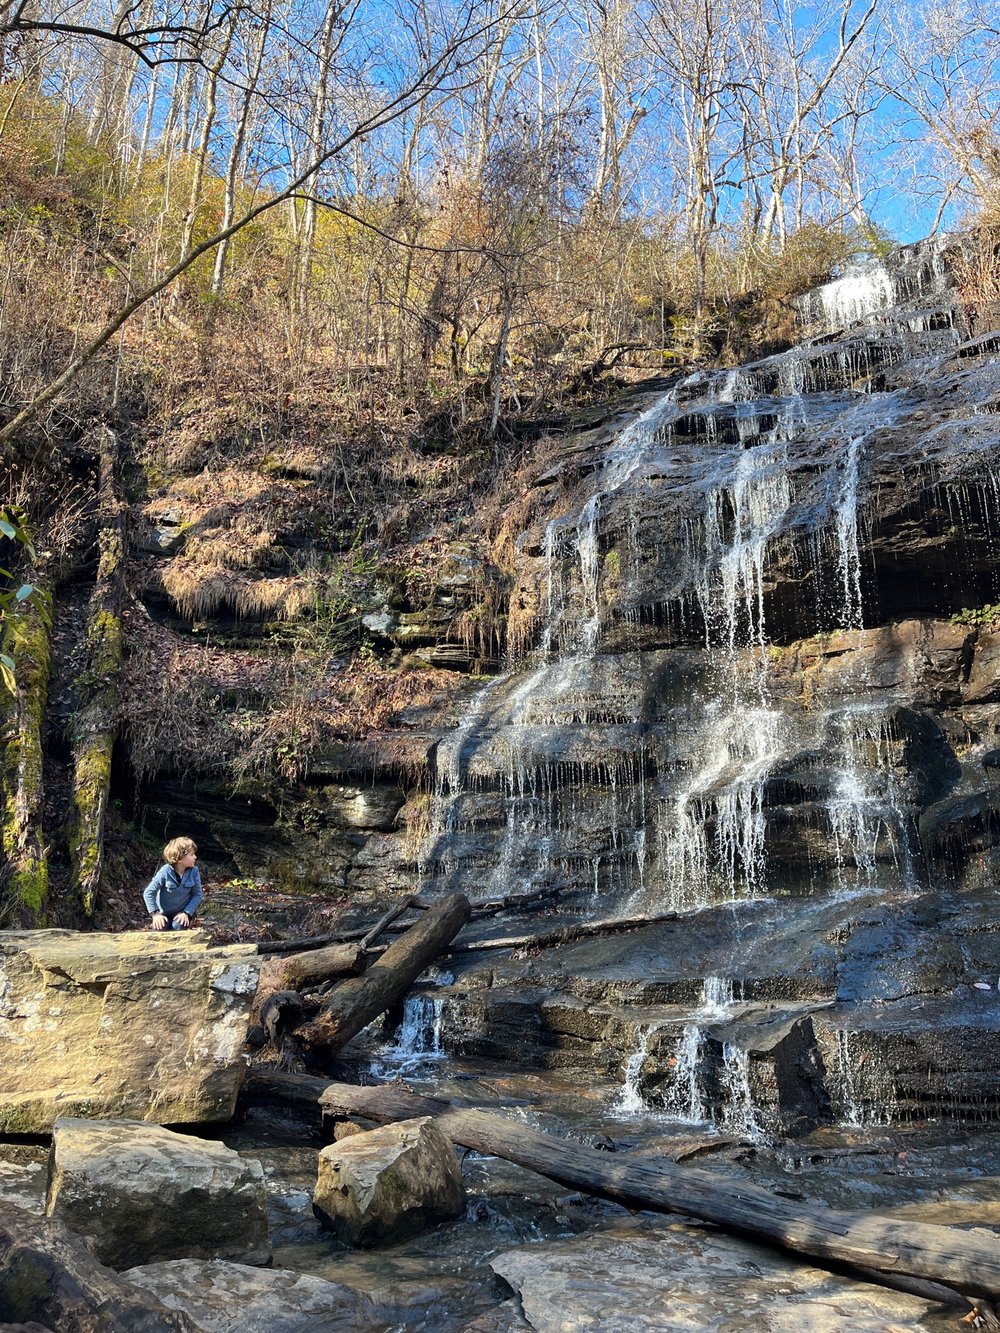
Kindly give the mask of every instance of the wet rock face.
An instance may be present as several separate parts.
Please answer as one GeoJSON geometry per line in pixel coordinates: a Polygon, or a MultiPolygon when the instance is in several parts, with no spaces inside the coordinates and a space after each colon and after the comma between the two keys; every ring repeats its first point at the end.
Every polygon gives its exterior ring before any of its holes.
{"type": "Polygon", "coordinates": [[[605,1333],[628,1333],[669,1329],[676,1333],[757,1333],[762,1329],[791,1332],[806,1328],[817,1333],[883,1333],[887,1329],[915,1332],[933,1327],[931,1302],[819,1271],[753,1245],[676,1224],[653,1226],[621,1228],[558,1244],[507,1251],[490,1261],[495,1273],[514,1289],[529,1327],[536,1333],[559,1333],[568,1328],[605,1333]]]}
{"type": "Polygon", "coordinates": [[[0,932],[0,1128],[9,1133],[46,1133],[59,1115],[131,1117],[162,1124],[230,1119],[244,1072],[243,1049],[259,964],[250,945],[209,950],[199,932],[106,935],[55,931],[0,932]]]}
{"type": "Polygon", "coordinates": [[[226,1146],[133,1121],[96,1121],[64,1117],[54,1123],[45,1214],[92,1238],[98,1260],[119,1270],[143,1263],[185,1258],[226,1259],[252,1264],[268,1264],[271,1258],[263,1174],[260,1162],[245,1160],[226,1146]]]}
{"type": "Polygon", "coordinates": [[[209,1261],[192,1259],[144,1265],[131,1269],[124,1275],[130,1283],[153,1294],[168,1310],[183,1312],[196,1321],[201,1333],[383,1333],[387,1323],[364,1296],[343,1285],[306,1274],[282,1270],[264,1270],[218,1260],[209,1261]]]}
{"type": "MultiPolygon", "coordinates": [[[[592,915],[679,914],[675,929],[529,959],[459,967],[443,1033],[448,1048],[635,1076],[633,1088],[685,1116],[706,1112],[732,1126],[798,1125],[814,1116],[877,1117],[879,1099],[905,1117],[937,1105],[974,1115],[990,1090],[964,1062],[960,1033],[982,1031],[971,989],[997,980],[982,926],[1000,861],[1000,633],[989,609],[1000,602],[1000,371],[995,338],[971,337],[949,276],[950,245],[934,242],[845,275],[801,302],[802,345],[746,366],[681,374],[649,386],[590,428],[548,443],[545,468],[506,516],[516,562],[507,607],[515,658],[494,678],[470,682],[439,714],[409,717],[365,749],[379,799],[354,804],[307,793],[298,827],[286,815],[227,830],[228,845],[295,878],[309,859],[326,867],[324,883],[356,898],[419,891],[429,899],[459,890],[481,899],[549,887],[564,910],[592,915]],[[928,997],[950,1013],[924,1085],[896,1034],[908,1026],[919,1049],[928,997]],[[865,1040],[878,1080],[855,1096],[845,1082],[852,1042],[865,1040]],[[768,1007],[782,1006],[783,1041],[773,1043],[768,1007]],[[603,1008],[583,1017],[567,997],[603,1008]],[[964,1091],[949,1101],[949,1074],[964,1091]]],[[[361,789],[358,757],[339,752],[314,768],[316,787],[361,789]]],[[[435,605],[443,613],[452,595],[473,612],[477,572],[457,561],[435,605]]],[[[394,609],[392,623],[434,650],[435,615],[405,623],[394,609]]]]}

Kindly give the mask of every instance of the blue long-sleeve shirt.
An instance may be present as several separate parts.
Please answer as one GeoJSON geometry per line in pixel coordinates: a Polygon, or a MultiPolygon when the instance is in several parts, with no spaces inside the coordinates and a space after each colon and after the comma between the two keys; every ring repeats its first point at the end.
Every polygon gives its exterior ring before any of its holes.
{"type": "Polygon", "coordinates": [[[180,878],[172,865],[164,864],[146,888],[143,895],[145,904],[151,914],[162,912],[170,916],[182,911],[192,917],[204,898],[200,874],[197,866],[188,868],[180,878]]]}

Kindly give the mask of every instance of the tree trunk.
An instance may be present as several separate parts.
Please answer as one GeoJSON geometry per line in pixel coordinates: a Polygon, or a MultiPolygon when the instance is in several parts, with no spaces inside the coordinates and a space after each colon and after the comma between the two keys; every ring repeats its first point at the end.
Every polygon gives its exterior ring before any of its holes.
{"type": "Polygon", "coordinates": [[[0,906],[0,920],[37,927],[44,924],[48,889],[48,863],[43,831],[43,801],[44,797],[42,731],[50,668],[51,598],[35,576],[33,597],[10,610],[4,647],[15,663],[16,693],[8,702],[4,719],[4,751],[0,766],[3,799],[2,848],[6,858],[9,878],[4,888],[4,901],[0,906]]]}
{"type": "Polygon", "coordinates": [[[423,970],[436,959],[468,919],[470,907],[465,895],[457,894],[443,900],[432,908],[382,955],[362,976],[350,979],[337,986],[316,1018],[297,1032],[298,1039],[311,1046],[322,1047],[332,1053],[338,1051],[369,1023],[403,996],[423,970]]]}
{"type": "Polygon", "coordinates": [[[604,934],[616,934],[648,925],[678,920],[678,915],[675,911],[633,917],[609,918],[593,921],[585,921],[534,934],[527,934],[475,941],[468,944],[456,946],[451,952],[460,953],[519,948],[538,948],[551,947],[574,940],[604,934]]]}
{"type": "Polygon", "coordinates": [[[117,732],[116,714],[119,698],[122,651],[121,611],[124,598],[125,536],[126,507],[120,498],[118,484],[118,440],[110,428],[100,427],[100,486],[98,500],[98,536],[99,560],[96,583],[89,601],[85,665],[77,684],[81,703],[73,725],[73,786],[76,820],[71,845],[75,891],[85,917],[92,918],[103,867],[105,821],[110,788],[112,754],[117,732]]]}
{"type": "Polygon", "coordinates": [[[916,1278],[939,1283],[967,1295],[994,1299],[1000,1292],[1000,1237],[907,1219],[905,1223],[873,1212],[850,1212],[809,1203],[797,1203],[729,1175],[665,1162],[603,1152],[582,1143],[532,1129],[523,1123],[476,1110],[453,1109],[448,1102],[413,1094],[401,1084],[365,1088],[310,1078],[250,1074],[247,1087],[280,1095],[283,1087],[290,1088],[294,1101],[311,1101],[332,1117],[359,1116],[382,1123],[429,1115],[455,1144],[504,1158],[563,1184],[632,1208],[680,1214],[712,1222],[722,1228],[827,1263],[845,1264],[893,1279],[916,1278]]]}

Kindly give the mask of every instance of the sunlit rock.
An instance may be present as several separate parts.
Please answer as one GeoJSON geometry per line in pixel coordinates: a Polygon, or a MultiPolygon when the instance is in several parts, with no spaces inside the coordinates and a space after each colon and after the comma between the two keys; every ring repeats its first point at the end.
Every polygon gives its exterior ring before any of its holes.
{"type": "Polygon", "coordinates": [[[641,1227],[621,1228],[559,1243],[511,1250],[490,1260],[492,1269],[514,1290],[533,1333],[563,1333],[568,1327],[580,1333],[663,1333],[757,1333],[766,1328],[771,1333],[863,1333],[920,1333],[934,1307],[932,1302],[828,1273],[755,1245],[680,1225],[657,1224],[641,1227]]]}
{"type": "Polygon", "coordinates": [[[259,963],[251,945],[209,949],[199,932],[132,933],[117,935],[52,930],[0,934],[0,1130],[10,1133],[46,1133],[59,1115],[133,1118],[164,1124],[227,1120],[232,1114],[245,1069],[243,1048],[259,963]]]}
{"type": "Polygon", "coordinates": [[[453,1147],[429,1117],[402,1122],[352,1136],[323,1149],[319,1155],[319,1171],[314,1197],[314,1212],[340,1239],[358,1245],[388,1244],[440,1222],[460,1216],[464,1208],[464,1191],[453,1147]]]}
{"type": "Polygon", "coordinates": [[[223,1261],[190,1259],[144,1265],[130,1269],[123,1278],[151,1293],[169,1310],[187,1313],[204,1333],[383,1333],[387,1322],[366,1297],[341,1284],[307,1274],[279,1269],[267,1270],[223,1261]]]}

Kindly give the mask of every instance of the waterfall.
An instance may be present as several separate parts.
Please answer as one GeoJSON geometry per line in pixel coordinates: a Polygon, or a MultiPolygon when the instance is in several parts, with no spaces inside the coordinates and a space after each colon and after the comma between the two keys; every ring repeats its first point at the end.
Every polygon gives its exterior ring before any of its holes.
{"type": "Polygon", "coordinates": [[[837,1030],[837,1085],[835,1093],[839,1117],[847,1124],[855,1126],[890,1124],[899,1117],[898,1100],[893,1076],[883,1065],[881,1055],[871,1042],[858,1041],[859,1033],[846,1027],[837,1030]]]}
{"type": "MultiPolygon", "coordinates": [[[[811,894],[828,870],[834,890],[877,890],[887,882],[914,882],[913,817],[893,763],[890,693],[869,708],[790,693],[779,647],[811,616],[812,632],[864,631],[872,501],[887,438],[921,411],[909,387],[880,388],[874,379],[905,356],[907,345],[889,316],[841,338],[816,341],[738,368],[688,374],[620,431],[585,443],[523,545],[534,562],[536,651],[475,692],[436,752],[436,779],[418,865],[421,881],[436,891],[473,885],[492,896],[555,882],[565,886],[564,903],[579,910],[688,911],[773,893],[779,870],[769,823],[782,800],[811,806],[814,835],[804,813],[783,811],[783,831],[801,817],[803,855],[815,861],[800,890],[811,894]],[[682,703],[662,710],[641,653],[649,629],[655,642],[702,643],[703,649],[682,703]]],[[[893,301],[937,296],[945,289],[944,261],[935,253],[849,271],[799,307],[842,328],[885,312],[893,301]]],[[[995,469],[967,505],[958,485],[941,486],[958,530],[986,520],[988,486],[1000,487],[995,469]]],[[[921,312],[905,310],[896,323],[921,323],[921,312]]]]}
{"type": "Polygon", "coordinates": [[[640,1081],[644,1064],[648,1053],[650,1037],[655,1029],[651,1026],[639,1029],[636,1047],[628,1057],[625,1064],[622,1088],[612,1109],[615,1113],[627,1116],[642,1114],[648,1109],[640,1089],[640,1081]]]}
{"type": "Polygon", "coordinates": [[[851,439],[847,445],[835,517],[838,546],[838,565],[840,576],[842,599],[840,622],[846,629],[862,626],[862,591],[860,558],[858,538],[858,506],[859,458],[865,437],[860,435],[851,439]]]}
{"type": "Polygon", "coordinates": [[[823,322],[830,328],[847,327],[859,323],[868,316],[891,305],[895,296],[892,277],[881,264],[873,264],[864,269],[852,269],[845,276],[819,288],[815,295],[821,309],[823,322]]]}
{"type": "Polygon", "coordinates": [[[723,1046],[723,1063],[721,1083],[723,1094],[721,1113],[722,1124],[729,1132],[754,1141],[761,1137],[762,1129],[758,1120],[750,1082],[750,1059],[748,1051],[726,1041],[723,1046]]]}
{"type": "Polygon", "coordinates": [[[416,993],[409,995],[405,1000],[402,1018],[391,1042],[382,1048],[372,1060],[371,1073],[379,1077],[393,1077],[405,1072],[413,1074],[423,1066],[441,1060],[445,1054],[442,1044],[442,1028],[444,1013],[444,997],[416,993]]]}
{"type": "Polygon", "coordinates": [[[667,1114],[685,1123],[696,1124],[705,1122],[710,1118],[702,1096],[701,1081],[702,1051],[702,1033],[699,1024],[692,1023],[684,1025],[675,1058],[674,1079],[665,1099],[664,1108],[667,1114]]]}

